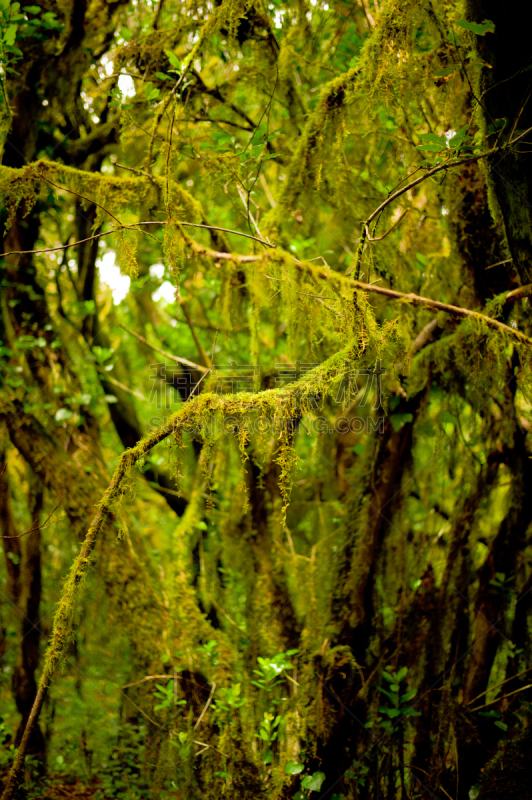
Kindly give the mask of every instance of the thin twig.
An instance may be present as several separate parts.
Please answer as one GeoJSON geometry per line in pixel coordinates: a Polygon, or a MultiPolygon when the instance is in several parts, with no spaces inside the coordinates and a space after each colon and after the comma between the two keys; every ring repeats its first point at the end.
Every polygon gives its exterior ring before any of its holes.
{"type": "MultiPolygon", "coordinates": [[[[49,522],[49,521],[57,509],[63,501],[61,500],[55,507],[51,512],[43,524],[39,525],[37,519],[33,521],[32,525],[27,530],[20,534],[11,536],[0,536],[1,539],[19,539],[38,530],[44,530],[48,528],[53,523],[49,522]]],[[[5,466],[4,469],[0,475],[0,480],[5,470],[5,466]]]]}
{"type": "Polygon", "coordinates": [[[214,353],[217,339],[218,335],[218,331],[217,329],[215,336],[212,351],[211,364],[209,368],[207,369],[198,382],[193,388],[190,394],[189,399],[189,402],[196,390],[200,385],[206,376],[212,371],[214,363],[214,353]]]}
{"type": "Polygon", "coordinates": [[[460,159],[455,159],[436,166],[428,170],[421,176],[395,192],[383,201],[379,207],[373,211],[371,215],[365,221],[366,226],[370,224],[375,218],[381,212],[391,203],[400,196],[439,172],[447,169],[472,163],[495,154],[501,150],[510,148],[531,131],[532,129],[527,129],[526,131],[505,145],[492,148],[479,154],[460,159]]]}
{"type": "Polygon", "coordinates": [[[208,361],[207,356],[197,335],[191,318],[188,312],[187,304],[182,300],[180,306],[183,312],[185,319],[195,343],[199,356],[204,368],[207,369],[208,367],[208,361]]]}
{"type": "Polygon", "coordinates": [[[188,360],[174,355],[156,346],[149,343],[144,337],[120,323],[118,323],[118,326],[132,335],[148,347],[179,363],[206,373],[207,369],[204,367],[188,360]]]}
{"type": "Polygon", "coordinates": [[[139,174],[147,177],[157,190],[160,190],[160,188],[151,174],[143,170],[139,170],[125,165],[122,165],[117,162],[113,165],[119,168],[130,171],[136,174],[139,174]]]}
{"type": "Polygon", "coordinates": [[[203,710],[193,728],[193,730],[196,730],[201,722],[202,719],[209,706],[213,696],[217,684],[213,682],[210,693],[205,706],[204,706],[203,710]]]}
{"type": "Polygon", "coordinates": [[[171,677],[167,674],[162,675],[158,675],[146,676],[142,679],[125,685],[120,688],[123,689],[138,685],[148,681],[158,679],[156,680],[168,679],[171,677]]]}
{"type": "Polygon", "coordinates": [[[98,372],[104,377],[106,381],[107,381],[140,400],[144,402],[148,402],[146,397],[139,392],[131,389],[124,384],[115,379],[106,373],[101,367],[97,367],[98,372]]]}
{"type": "Polygon", "coordinates": [[[115,215],[107,209],[93,199],[89,198],[63,186],[56,184],[44,176],[41,172],[37,172],[37,174],[40,178],[56,188],[67,192],[96,206],[112,217],[112,219],[116,221],[120,227],[125,227],[115,215]]]}
{"type": "Polygon", "coordinates": [[[228,756],[218,749],[212,745],[207,744],[196,740],[193,740],[193,742],[204,747],[206,749],[210,748],[214,750],[222,755],[226,758],[230,758],[228,756]]]}
{"type": "Polygon", "coordinates": [[[259,176],[259,179],[262,185],[267,198],[272,208],[275,208],[277,204],[276,203],[274,198],[271,192],[262,171],[259,176]]]}
{"type": "Polygon", "coordinates": [[[487,270],[491,269],[498,266],[508,263],[509,263],[514,259],[510,258],[509,259],[503,260],[490,265],[485,268],[487,270]]]}
{"type": "MultiPolygon", "coordinates": [[[[204,224],[184,222],[179,222],[180,225],[219,231],[233,234],[256,241],[272,249],[276,249],[276,246],[270,242],[261,238],[235,230],[222,227],[208,225],[204,224]]],[[[140,224],[154,224],[152,223],[137,223],[140,224]]]]}
{"type": "Polygon", "coordinates": [[[90,241],[111,235],[118,231],[114,228],[113,230],[99,233],[81,240],[76,241],[72,243],[52,248],[20,251],[12,251],[2,254],[2,258],[13,255],[32,254],[40,254],[44,253],[62,251],[86,242],[90,241]]]}
{"type": "Polygon", "coordinates": [[[177,491],[166,488],[164,488],[159,484],[153,481],[147,481],[148,485],[157,490],[157,492],[174,496],[181,499],[183,498],[183,494],[177,491]]]}
{"type": "Polygon", "coordinates": [[[497,689],[504,685],[508,682],[516,679],[526,673],[532,669],[532,667],[530,667],[494,686],[490,687],[479,694],[466,704],[469,705],[475,702],[481,697],[486,694],[490,691],[497,689]]]}
{"type": "MultiPolygon", "coordinates": [[[[35,250],[11,251],[2,254],[3,257],[14,255],[31,254],[39,254],[64,250],[89,241],[114,234],[123,229],[131,229],[136,227],[154,225],[166,225],[168,222],[164,221],[142,221],[128,225],[123,225],[110,231],[102,232],[78,241],[65,245],[52,248],[39,249],[35,250]]],[[[235,230],[217,226],[179,221],[179,225],[186,227],[193,227],[219,231],[229,233],[258,242],[272,249],[276,249],[276,245],[254,236],[235,230]]],[[[231,254],[224,253],[221,257],[227,257],[231,254]]]]}
{"type": "Polygon", "coordinates": [[[488,706],[492,705],[518,693],[527,689],[532,688],[532,684],[528,684],[513,691],[508,694],[504,695],[484,704],[473,709],[471,709],[471,713],[472,713],[488,706]]]}
{"type": "Polygon", "coordinates": [[[249,204],[246,199],[246,194],[241,185],[237,185],[237,190],[248,216],[248,222],[250,220],[257,233],[261,240],[263,240],[263,237],[256,221],[250,209],[249,204]]]}
{"type": "Polygon", "coordinates": [[[408,213],[409,209],[406,209],[401,215],[386,232],[382,235],[378,237],[371,237],[368,226],[366,226],[366,234],[368,242],[377,242],[381,241],[389,235],[400,223],[407,213],[408,213]]]}
{"type": "Polygon", "coordinates": [[[164,729],[164,727],[155,721],[136,704],[127,694],[123,693],[129,702],[147,719],[154,725],[159,728],[164,729]]]}

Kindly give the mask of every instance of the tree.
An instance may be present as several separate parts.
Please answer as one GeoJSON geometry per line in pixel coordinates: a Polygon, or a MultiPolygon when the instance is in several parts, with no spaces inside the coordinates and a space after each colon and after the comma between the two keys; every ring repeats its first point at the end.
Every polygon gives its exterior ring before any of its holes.
{"type": "Polygon", "coordinates": [[[0,646],[19,716],[12,745],[7,732],[16,715],[6,686],[5,799],[15,796],[26,754],[34,756],[25,780],[48,788],[66,772],[83,778],[98,796],[314,798],[523,797],[527,787],[531,580],[530,252],[532,245],[529,193],[530,54],[519,12],[493,3],[371,3],[220,0],[213,4],[160,1],[26,6],[1,0],[2,262],[1,511],[6,580],[2,634],[0,646]],[[64,698],[81,709],[64,730],[51,711],[64,698]],[[97,682],[105,681],[110,696],[88,700],[97,682]],[[111,648],[116,667],[105,666],[104,648],[111,648]],[[67,761],[58,746],[77,741],[67,761]],[[61,661],[71,686],[56,671],[61,661]]]}

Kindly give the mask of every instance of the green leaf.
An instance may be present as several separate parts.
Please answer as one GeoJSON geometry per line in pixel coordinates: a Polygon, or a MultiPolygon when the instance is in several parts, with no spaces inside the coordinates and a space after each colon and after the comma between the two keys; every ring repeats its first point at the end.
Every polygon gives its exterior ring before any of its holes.
{"type": "Polygon", "coordinates": [[[404,665],[396,674],[396,682],[399,683],[404,680],[404,679],[408,673],[408,668],[404,665]]]}
{"type": "Polygon", "coordinates": [[[458,427],[458,421],[455,416],[448,411],[444,410],[441,415],[441,420],[442,424],[450,424],[454,426],[454,427],[458,427]]]}
{"type": "Polygon", "coordinates": [[[404,426],[406,424],[413,421],[413,415],[410,413],[401,413],[397,414],[391,415],[390,420],[394,431],[397,432],[401,430],[404,426]]]}
{"type": "Polygon", "coordinates": [[[108,359],[112,356],[114,352],[114,348],[104,348],[100,346],[92,346],[92,352],[95,356],[98,362],[102,363],[108,359]]]}
{"type": "Polygon", "coordinates": [[[27,6],[23,7],[23,10],[27,12],[27,13],[38,14],[41,10],[40,6],[34,5],[29,5],[31,6],[27,6]]]}
{"type": "Polygon", "coordinates": [[[284,772],[289,775],[295,775],[300,773],[304,770],[304,765],[299,763],[295,761],[291,761],[286,764],[284,772]]]}
{"type": "Polygon", "coordinates": [[[11,46],[15,43],[16,33],[18,28],[18,24],[10,24],[3,35],[3,39],[6,44],[11,46]]]}
{"type": "Polygon", "coordinates": [[[402,710],[401,710],[397,708],[379,707],[379,712],[384,713],[391,718],[395,718],[403,713],[402,710]]]}
{"type": "Polygon", "coordinates": [[[169,50],[165,50],[165,53],[170,63],[173,68],[179,71],[181,70],[181,63],[179,59],[173,52],[169,50]]]}
{"type": "Polygon", "coordinates": [[[73,412],[66,408],[60,408],[55,412],[54,419],[59,422],[71,419],[73,416],[73,412]]]}
{"type": "Polygon", "coordinates": [[[153,83],[150,81],[145,87],[145,95],[149,102],[150,101],[154,100],[160,95],[160,89],[153,87],[153,83]]]}
{"type": "Polygon", "coordinates": [[[420,134],[419,137],[423,143],[430,144],[439,144],[443,147],[447,146],[446,145],[446,137],[442,135],[438,135],[430,133],[426,134],[420,134]]]}
{"type": "Polygon", "coordinates": [[[455,148],[460,146],[463,142],[471,140],[466,133],[469,127],[468,125],[465,125],[456,132],[453,136],[449,138],[447,143],[449,147],[455,148]]]}
{"type": "Polygon", "coordinates": [[[377,687],[379,691],[385,695],[391,702],[395,703],[396,699],[395,695],[388,691],[382,687],[377,687]]]}
{"type": "Polygon", "coordinates": [[[485,19],[482,23],[470,22],[465,20],[461,20],[457,21],[457,25],[464,29],[474,33],[479,36],[483,36],[489,33],[493,33],[495,30],[495,24],[490,20],[485,19]]]}
{"type": "Polygon", "coordinates": [[[301,780],[301,787],[313,791],[320,791],[322,785],[325,780],[326,776],[323,772],[317,771],[310,776],[307,776],[301,780]]]}

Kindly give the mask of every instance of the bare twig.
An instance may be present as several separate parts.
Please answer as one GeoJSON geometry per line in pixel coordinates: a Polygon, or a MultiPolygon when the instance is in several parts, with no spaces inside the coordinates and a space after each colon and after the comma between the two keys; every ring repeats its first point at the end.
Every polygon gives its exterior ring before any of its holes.
{"type": "Polygon", "coordinates": [[[527,135],[532,129],[528,129],[511,141],[502,146],[495,147],[481,153],[463,158],[452,159],[442,164],[440,164],[428,170],[421,176],[393,193],[380,204],[365,221],[366,226],[370,224],[388,205],[396,200],[400,196],[434,175],[444,170],[472,163],[488,157],[504,149],[510,148],[527,135]]]}
{"type": "Polygon", "coordinates": [[[217,684],[213,682],[209,696],[205,705],[198,719],[193,728],[193,730],[196,730],[201,722],[202,719],[209,706],[213,696],[217,684]]]}
{"type": "Polygon", "coordinates": [[[99,233],[81,240],[76,241],[68,244],[52,248],[20,251],[12,251],[2,254],[5,257],[14,255],[31,254],[41,254],[51,252],[63,251],[83,243],[104,237],[111,235],[117,232],[117,228],[113,230],[99,233]]]}
{"type": "Polygon", "coordinates": [[[271,192],[262,171],[259,176],[259,179],[261,183],[267,198],[272,208],[276,208],[276,203],[274,198],[271,192]]]}
{"type": "Polygon", "coordinates": [[[514,259],[510,258],[495,263],[488,266],[484,269],[488,270],[493,268],[504,264],[509,263],[514,259]]]}
{"type": "Polygon", "coordinates": [[[210,367],[206,370],[198,382],[193,388],[190,394],[189,399],[190,400],[194,394],[196,390],[200,385],[206,376],[212,371],[214,363],[214,353],[218,335],[218,331],[217,329],[215,336],[213,344],[212,352],[211,361],[210,367]]]}
{"type": "Polygon", "coordinates": [[[530,667],[506,679],[500,683],[490,687],[483,691],[470,701],[469,701],[467,705],[470,705],[489,692],[499,688],[504,685],[510,681],[514,680],[532,670],[532,667],[530,667]]]}
{"type": "Polygon", "coordinates": [[[145,682],[157,679],[157,680],[170,679],[170,677],[167,673],[163,675],[158,675],[146,676],[138,681],[132,682],[122,686],[121,689],[124,689],[141,684],[145,682]]]}
{"type": "Polygon", "coordinates": [[[190,316],[188,310],[186,303],[182,299],[180,306],[183,312],[185,319],[195,343],[199,356],[204,368],[207,369],[208,367],[208,361],[207,356],[197,335],[195,329],[194,325],[190,316]]]}
{"type": "Polygon", "coordinates": [[[408,213],[409,209],[406,209],[401,215],[386,232],[382,235],[378,237],[371,237],[368,226],[366,224],[366,234],[368,242],[376,242],[381,241],[389,235],[400,223],[407,213],[408,213]]]}
{"type": "Polygon", "coordinates": [[[183,358],[174,355],[156,346],[151,344],[142,336],[124,325],[119,323],[119,327],[128,332],[144,344],[153,350],[160,353],[176,362],[200,371],[207,373],[207,368],[183,358]]]}
{"type": "Polygon", "coordinates": [[[513,691],[509,693],[477,707],[473,709],[471,709],[471,713],[475,712],[481,709],[499,702],[511,696],[530,688],[532,688],[532,684],[528,684],[513,691]]]}
{"type": "Polygon", "coordinates": [[[127,694],[123,693],[126,698],[140,713],[154,725],[159,728],[164,729],[163,726],[158,723],[154,720],[135,703],[127,694]]]}
{"type": "MultiPolygon", "coordinates": [[[[20,534],[11,536],[0,536],[0,538],[5,539],[19,539],[38,530],[44,530],[48,528],[52,523],[50,522],[51,518],[57,509],[61,505],[62,499],[50,513],[45,522],[41,525],[39,525],[38,520],[34,520],[31,526],[27,530],[20,534]]],[[[0,480],[3,475],[5,470],[5,466],[0,475],[0,480]]]]}
{"type": "Polygon", "coordinates": [[[37,175],[43,180],[56,188],[67,192],[96,206],[102,210],[115,220],[120,227],[125,227],[115,215],[110,211],[94,200],[72,190],[60,185],[56,184],[49,179],[44,176],[41,172],[37,172],[37,175]]]}
{"type": "Polygon", "coordinates": [[[151,174],[145,171],[137,169],[124,165],[122,165],[117,162],[113,165],[121,169],[127,170],[132,172],[146,177],[153,184],[158,191],[160,188],[151,174]]]}
{"type": "MultiPolygon", "coordinates": [[[[152,225],[167,225],[166,221],[142,221],[129,225],[121,225],[113,230],[99,233],[81,240],[76,241],[66,245],[50,248],[20,251],[12,251],[2,254],[5,257],[13,255],[32,254],[39,254],[64,250],[78,245],[82,243],[111,235],[116,233],[120,230],[152,225]]],[[[179,221],[179,225],[185,227],[193,227],[219,231],[229,233],[258,242],[272,249],[276,249],[276,245],[254,236],[235,230],[217,226],[179,221]]],[[[226,257],[230,254],[223,254],[226,257]]]]}
{"type": "Polygon", "coordinates": [[[206,749],[210,748],[214,750],[222,755],[227,758],[229,757],[221,751],[212,745],[207,744],[193,739],[194,743],[195,743],[202,746],[206,749]]]}
{"type": "Polygon", "coordinates": [[[263,237],[256,221],[250,209],[249,204],[246,198],[246,193],[242,187],[243,186],[237,185],[237,190],[248,216],[248,221],[252,221],[251,222],[261,240],[263,240],[263,237]]]}

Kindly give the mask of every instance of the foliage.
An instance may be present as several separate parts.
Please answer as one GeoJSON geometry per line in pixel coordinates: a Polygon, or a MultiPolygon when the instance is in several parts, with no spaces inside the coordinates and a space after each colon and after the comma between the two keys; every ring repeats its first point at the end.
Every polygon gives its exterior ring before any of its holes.
{"type": "Polygon", "coordinates": [[[46,3],[41,7],[0,0],[0,220],[5,242],[0,264],[0,518],[4,555],[0,607],[0,772],[10,797],[21,780],[26,797],[236,798],[366,800],[379,797],[482,796],[514,765],[506,797],[525,796],[529,717],[532,430],[531,398],[532,171],[528,164],[530,54],[523,23],[488,3],[217,0],[214,4],[182,0],[46,3]],[[18,744],[36,695],[41,717],[29,736],[26,768],[18,744]]]}

